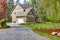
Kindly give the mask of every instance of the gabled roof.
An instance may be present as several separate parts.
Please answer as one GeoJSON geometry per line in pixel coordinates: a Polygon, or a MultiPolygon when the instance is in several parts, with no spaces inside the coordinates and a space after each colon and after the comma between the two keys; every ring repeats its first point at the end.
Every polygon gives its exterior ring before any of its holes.
{"type": "Polygon", "coordinates": [[[25,10],[25,11],[14,14],[17,16],[27,16],[27,15],[30,11],[31,9],[32,11],[32,7],[25,10]]]}
{"type": "Polygon", "coordinates": [[[14,9],[12,10],[14,10],[16,6],[19,5],[25,10],[23,12],[19,12],[14,15],[19,16],[26,16],[30,11],[31,9],[32,11],[33,7],[21,4],[16,4],[18,5],[15,5],[14,9]]]}
{"type": "Polygon", "coordinates": [[[31,7],[32,6],[28,6],[23,4],[16,4],[13,8],[11,12],[13,12],[17,5],[20,5],[23,9],[27,9],[31,7]]]}

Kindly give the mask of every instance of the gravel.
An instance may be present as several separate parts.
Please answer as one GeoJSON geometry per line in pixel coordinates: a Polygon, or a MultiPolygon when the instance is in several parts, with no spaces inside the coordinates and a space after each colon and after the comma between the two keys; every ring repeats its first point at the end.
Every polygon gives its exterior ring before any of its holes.
{"type": "Polygon", "coordinates": [[[50,39],[39,35],[35,33],[31,30],[28,28],[24,26],[17,27],[17,25],[15,28],[11,28],[0,30],[0,40],[48,40],[50,39]]]}

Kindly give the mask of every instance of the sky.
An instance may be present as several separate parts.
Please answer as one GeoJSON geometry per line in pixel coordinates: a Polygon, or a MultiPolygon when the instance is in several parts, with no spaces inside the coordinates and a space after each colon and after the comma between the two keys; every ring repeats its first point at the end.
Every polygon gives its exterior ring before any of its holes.
{"type": "MultiPolygon", "coordinates": [[[[20,4],[21,2],[23,5],[24,0],[20,0],[20,4]]],[[[16,2],[16,0],[13,1],[16,2]]],[[[27,1],[28,1],[29,0],[27,0],[27,1]]]]}

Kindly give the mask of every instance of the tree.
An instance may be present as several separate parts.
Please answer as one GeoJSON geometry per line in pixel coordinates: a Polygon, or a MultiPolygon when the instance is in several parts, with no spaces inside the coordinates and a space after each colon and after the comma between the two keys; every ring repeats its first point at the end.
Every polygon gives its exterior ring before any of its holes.
{"type": "Polygon", "coordinates": [[[11,22],[12,21],[11,18],[12,20],[11,15],[11,10],[13,9],[14,5],[14,1],[12,0],[7,0],[9,1],[8,4],[7,13],[8,17],[7,18],[7,22],[11,22]]]}
{"type": "Polygon", "coordinates": [[[26,0],[24,0],[23,4],[24,2],[24,5],[29,5],[29,2],[26,0]]]}
{"type": "Polygon", "coordinates": [[[7,0],[0,0],[0,24],[3,28],[6,24],[6,22],[4,21],[2,22],[1,20],[6,18],[7,14],[6,16],[7,4],[7,0]]]}
{"type": "Polygon", "coordinates": [[[59,11],[60,7],[60,1],[58,0],[40,0],[40,3],[38,5],[38,10],[37,11],[40,18],[40,20],[45,21],[45,20],[49,20],[55,22],[59,22],[60,20],[60,14],[59,16],[60,12],[60,9],[59,11]]]}
{"type": "Polygon", "coordinates": [[[46,19],[46,14],[47,6],[46,8],[47,4],[47,0],[40,0],[40,4],[39,2],[38,5],[37,9],[38,7],[37,12],[39,17],[39,21],[42,22],[44,22],[47,18],[46,19]]]}
{"type": "Polygon", "coordinates": [[[36,3],[36,0],[30,0],[30,4],[33,8],[36,3]]]}
{"type": "Polygon", "coordinates": [[[16,3],[19,3],[19,0],[17,0],[16,3]]]}

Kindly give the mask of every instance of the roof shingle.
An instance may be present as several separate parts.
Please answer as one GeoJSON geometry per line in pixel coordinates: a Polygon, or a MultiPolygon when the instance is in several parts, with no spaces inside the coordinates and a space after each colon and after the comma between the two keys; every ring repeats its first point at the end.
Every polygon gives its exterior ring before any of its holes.
{"type": "Polygon", "coordinates": [[[26,5],[22,4],[18,4],[24,9],[27,9],[31,7],[31,6],[26,5]]]}
{"type": "Polygon", "coordinates": [[[16,16],[26,16],[32,8],[33,7],[26,9],[24,10],[26,11],[16,13],[16,16]]]}

